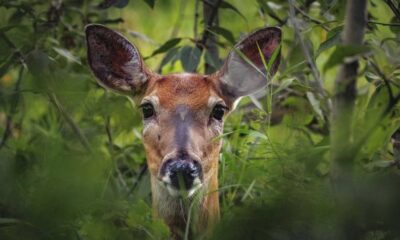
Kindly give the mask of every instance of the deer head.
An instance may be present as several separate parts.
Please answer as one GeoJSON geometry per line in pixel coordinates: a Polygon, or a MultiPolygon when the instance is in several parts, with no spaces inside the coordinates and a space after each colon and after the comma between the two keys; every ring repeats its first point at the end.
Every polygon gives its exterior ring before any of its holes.
{"type": "Polygon", "coordinates": [[[100,85],[132,98],[141,109],[143,116],[143,142],[151,175],[153,202],[155,213],[164,219],[174,234],[178,235],[185,225],[185,213],[179,205],[181,198],[190,198],[198,192],[206,193],[200,202],[200,224],[205,228],[219,217],[218,188],[218,160],[222,142],[217,137],[222,134],[224,120],[239,98],[253,93],[265,87],[278,68],[280,57],[281,30],[274,27],[264,28],[254,32],[235,45],[219,72],[209,75],[183,73],[159,75],[146,68],[137,48],[121,35],[101,25],[88,25],[86,29],[88,52],[88,62],[100,85]],[[274,54],[275,60],[267,70],[266,65],[274,54]]]}

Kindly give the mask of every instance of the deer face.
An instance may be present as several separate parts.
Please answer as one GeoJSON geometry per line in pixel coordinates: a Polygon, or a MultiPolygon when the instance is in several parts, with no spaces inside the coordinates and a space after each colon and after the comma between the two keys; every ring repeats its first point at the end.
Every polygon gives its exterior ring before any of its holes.
{"type": "Polygon", "coordinates": [[[221,146],[221,141],[218,137],[223,132],[223,122],[229,111],[233,108],[234,102],[242,96],[248,95],[266,86],[270,77],[275,73],[279,64],[279,46],[281,38],[281,31],[277,28],[265,28],[255,32],[237,44],[230,54],[221,70],[213,75],[204,75],[184,73],[180,74],[172,74],[163,76],[153,73],[146,68],[135,46],[119,34],[100,25],[89,25],[86,29],[88,48],[88,58],[90,66],[101,85],[133,98],[140,107],[143,113],[143,140],[153,184],[153,194],[167,193],[170,197],[191,196],[200,189],[206,189],[210,182],[217,183],[218,157],[221,146]],[[265,67],[276,50],[275,60],[268,72],[265,67]]]}

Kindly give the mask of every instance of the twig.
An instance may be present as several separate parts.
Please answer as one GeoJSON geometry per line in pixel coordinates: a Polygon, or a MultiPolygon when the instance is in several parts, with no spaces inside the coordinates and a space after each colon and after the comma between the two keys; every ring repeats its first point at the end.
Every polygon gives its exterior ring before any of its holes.
{"type": "Polygon", "coordinates": [[[147,164],[144,164],[141,168],[135,182],[131,188],[129,192],[130,195],[137,187],[142,178],[145,174],[146,173],[148,168],[147,164]]]}
{"type": "Polygon", "coordinates": [[[198,30],[198,26],[199,10],[199,2],[201,1],[197,0],[195,2],[195,7],[194,24],[194,39],[197,40],[198,30]]]}
{"type": "Polygon", "coordinates": [[[59,111],[73,131],[78,137],[79,140],[82,144],[88,151],[92,153],[92,150],[89,143],[87,139],[80,129],[76,124],[70,115],[66,112],[64,108],[54,93],[48,93],[49,98],[51,103],[55,104],[54,105],[59,111]]]}
{"type": "Polygon", "coordinates": [[[397,8],[396,7],[392,1],[393,0],[385,0],[386,3],[390,8],[396,17],[399,22],[400,20],[400,10],[397,8]]]}
{"type": "Polygon", "coordinates": [[[389,101],[392,102],[393,102],[395,97],[394,96],[389,80],[385,75],[373,61],[368,61],[378,75],[382,78],[385,83],[386,88],[387,87],[389,95],[389,101]]]}
{"type": "Polygon", "coordinates": [[[387,26],[396,27],[400,27],[400,23],[386,23],[374,21],[368,21],[368,23],[373,24],[387,26]]]}
{"type": "Polygon", "coordinates": [[[329,31],[331,30],[324,25],[325,23],[308,15],[308,14],[301,9],[299,8],[294,4],[293,5],[293,6],[296,10],[298,12],[303,16],[310,20],[310,21],[315,23],[319,25],[321,25],[322,28],[327,31],[329,31]]]}

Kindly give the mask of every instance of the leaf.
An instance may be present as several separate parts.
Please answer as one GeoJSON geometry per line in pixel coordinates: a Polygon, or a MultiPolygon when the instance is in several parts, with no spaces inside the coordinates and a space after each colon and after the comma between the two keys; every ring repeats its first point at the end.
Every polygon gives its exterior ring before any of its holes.
{"type": "Polygon", "coordinates": [[[221,68],[221,64],[219,60],[220,59],[214,59],[216,58],[212,56],[209,52],[210,51],[206,51],[205,54],[205,62],[213,67],[213,68],[218,69],[220,66],[221,68]]]}
{"type": "Polygon", "coordinates": [[[11,218],[0,218],[0,228],[3,227],[7,227],[13,225],[19,224],[22,223],[20,220],[11,218]]]}
{"type": "Polygon", "coordinates": [[[169,50],[168,51],[162,60],[160,65],[160,69],[161,69],[167,64],[172,61],[173,62],[177,60],[178,60],[179,56],[179,47],[177,47],[169,50]]]}
{"type": "Polygon", "coordinates": [[[320,106],[320,102],[316,99],[315,95],[311,92],[307,92],[306,95],[313,109],[317,114],[320,118],[320,119],[324,119],[322,111],[320,106]]]}
{"type": "Polygon", "coordinates": [[[281,44],[279,44],[275,49],[273,53],[268,61],[267,68],[268,72],[271,68],[272,69],[273,64],[274,64],[277,57],[280,52],[281,44]]]}
{"type": "Polygon", "coordinates": [[[225,1],[222,1],[220,5],[220,8],[223,9],[229,9],[235,12],[240,16],[246,21],[248,20],[245,17],[236,7],[229,3],[225,1]]]}
{"type": "Polygon", "coordinates": [[[11,54],[13,55],[10,55],[7,59],[4,64],[0,65],[0,78],[1,78],[7,73],[14,62],[16,57],[16,54],[11,54]]]}
{"type": "Polygon", "coordinates": [[[200,49],[196,47],[186,46],[181,49],[180,59],[183,67],[185,71],[190,72],[195,72],[200,61],[201,51],[200,49]]]}
{"type": "Polygon", "coordinates": [[[166,42],[153,52],[150,56],[145,58],[146,59],[147,59],[161,53],[163,53],[176,46],[181,40],[181,38],[174,38],[172,39],[171,39],[166,42]]]}
{"type": "Polygon", "coordinates": [[[117,0],[115,4],[114,3],[114,7],[121,8],[123,8],[128,5],[129,1],[130,0],[117,0]]]}
{"type": "Polygon", "coordinates": [[[290,86],[293,82],[295,79],[296,81],[296,79],[292,77],[293,78],[290,78],[283,80],[281,84],[279,86],[272,94],[274,94],[278,93],[284,89],[285,89],[290,86]]]}
{"type": "Polygon", "coordinates": [[[106,9],[111,7],[113,6],[119,8],[124,8],[129,2],[129,0],[104,0],[104,1],[99,4],[98,3],[98,8],[102,9],[106,9]]]}
{"type": "Polygon", "coordinates": [[[61,48],[53,47],[54,50],[60,55],[64,57],[68,60],[76,63],[81,64],[81,62],[79,58],[75,56],[69,51],[65,49],[61,48]]]}
{"type": "Polygon", "coordinates": [[[213,26],[210,31],[217,34],[222,36],[228,41],[233,44],[235,43],[235,38],[232,32],[222,27],[213,26]]]}
{"type": "Polygon", "coordinates": [[[154,8],[155,4],[155,0],[144,0],[144,1],[152,10],[154,8]]]}
{"type": "Polygon", "coordinates": [[[318,56],[324,51],[334,46],[338,45],[341,39],[341,35],[343,28],[344,27],[339,27],[332,29],[328,34],[327,40],[320,44],[320,45],[317,51],[316,56],[318,56]]]}
{"type": "Polygon", "coordinates": [[[326,63],[323,68],[323,72],[325,72],[331,68],[337,65],[344,63],[346,60],[346,58],[350,58],[359,57],[360,55],[364,55],[370,52],[371,50],[369,47],[365,46],[347,46],[339,45],[341,46],[337,46],[335,50],[332,54],[329,59],[326,63]]]}

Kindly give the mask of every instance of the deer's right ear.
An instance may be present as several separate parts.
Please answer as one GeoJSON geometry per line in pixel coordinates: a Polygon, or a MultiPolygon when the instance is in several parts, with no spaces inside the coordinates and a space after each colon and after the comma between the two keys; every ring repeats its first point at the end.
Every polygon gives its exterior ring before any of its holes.
{"type": "Polygon", "coordinates": [[[90,24],[85,28],[88,51],[88,62],[93,72],[101,85],[121,93],[132,95],[141,91],[147,80],[149,75],[144,66],[143,61],[136,47],[120,34],[101,25],[90,24]]]}

